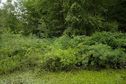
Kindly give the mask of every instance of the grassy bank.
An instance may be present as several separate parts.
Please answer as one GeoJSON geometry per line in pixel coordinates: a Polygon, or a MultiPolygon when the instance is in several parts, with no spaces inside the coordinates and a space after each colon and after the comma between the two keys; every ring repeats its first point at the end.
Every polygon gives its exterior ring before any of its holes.
{"type": "Polygon", "coordinates": [[[81,70],[79,71],[62,72],[54,72],[56,73],[48,72],[40,72],[34,71],[20,72],[16,72],[12,74],[8,75],[4,75],[0,77],[0,84],[126,84],[126,70],[109,70],[95,71],[91,71],[81,70]]]}

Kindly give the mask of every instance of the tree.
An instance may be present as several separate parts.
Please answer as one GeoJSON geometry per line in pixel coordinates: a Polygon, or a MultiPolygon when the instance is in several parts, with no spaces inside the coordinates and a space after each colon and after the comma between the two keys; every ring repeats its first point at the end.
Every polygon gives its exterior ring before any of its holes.
{"type": "Polygon", "coordinates": [[[11,32],[15,33],[19,33],[20,32],[24,30],[22,30],[23,28],[23,24],[20,20],[21,16],[18,15],[19,13],[18,9],[17,11],[18,7],[16,6],[18,2],[14,2],[12,5],[12,0],[7,0],[7,2],[3,4],[3,6],[0,10],[1,11],[0,14],[1,19],[0,20],[0,26],[3,30],[4,27],[4,29],[8,29],[12,31],[11,32]]]}
{"type": "Polygon", "coordinates": [[[113,20],[116,20],[119,24],[119,31],[126,32],[126,23],[125,25],[126,21],[126,18],[125,20],[126,16],[126,1],[124,0],[117,0],[117,3],[109,7],[108,15],[108,19],[109,18],[113,20]]]}
{"type": "MultiPolygon", "coordinates": [[[[121,8],[121,10],[124,10],[121,5],[118,5],[118,0],[75,0],[77,1],[73,0],[22,0],[20,4],[21,5],[22,3],[22,6],[20,10],[24,10],[20,13],[24,13],[22,15],[18,16],[20,19],[17,19],[17,16],[18,15],[13,15],[16,16],[15,21],[16,23],[18,20],[21,24],[25,25],[24,26],[23,30],[24,34],[34,34],[40,37],[46,37],[61,36],[62,34],[79,35],[93,35],[91,34],[97,31],[109,31],[114,32],[118,30],[118,23],[120,25],[119,27],[122,29],[121,25],[123,25],[125,24],[120,21],[126,22],[123,20],[119,20],[121,15],[118,17],[116,17],[114,16],[116,15],[115,12],[117,12],[114,7],[119,6],[118,8],[121,8]],[[114,17],[114,19],[111,17],[114,17]]],[[[119,3],[124,3],[124,1],[122,2],[122,1],[119,3]]],[[[19,6],[18,10],[20,8],[19,6]]]]}

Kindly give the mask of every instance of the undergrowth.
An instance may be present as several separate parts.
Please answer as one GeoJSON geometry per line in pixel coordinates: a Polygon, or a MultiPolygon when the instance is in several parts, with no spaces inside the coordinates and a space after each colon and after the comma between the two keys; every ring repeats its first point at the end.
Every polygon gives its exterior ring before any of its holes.
{"type": "Polygon", "coordinates": [[[0,74],[12,73],[13,72],[17,70],[23,70],[36,67],[49,71],[68,71],[74,69],[95,69],[112,68],[117,69],[126,68],[126,35],[122,33],[116,33],[104,32],[100,33],[98,32],[90,36],[76,36],[70,37],[66,35],[63,36],[58,38],[52,38],[40,39],[36,37],[31,36],[25,37],[19,34],[6,33],[0,34],[0,74]]]}

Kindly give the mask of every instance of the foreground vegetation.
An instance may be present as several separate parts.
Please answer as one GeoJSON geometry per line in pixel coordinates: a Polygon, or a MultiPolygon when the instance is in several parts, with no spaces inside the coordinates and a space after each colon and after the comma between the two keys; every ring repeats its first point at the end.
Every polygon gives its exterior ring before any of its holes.
{"type": "Polygon", "coordinates": [[[84,71],[86,70],[82,71],[83,70],[79,71],[63,72],[54,73],[50,72],[38,72],[38,70],[36,71],[32,71],[20,72],[16,72],[13,74],[2,76],[0,78],[0,83],[3,84],[126,84],[126,70],[110,70],[94,71],[84,71]]]}
{"type": "Polygon", "coordinates": [[[126,84],[126,23],[126,1],[122,0],[7,0],[2,6],[1,0],[0,1],[0,61],[0,83],[5,84],[11,83],[14,84],[42,84],[40,83],[49,84],[83,84],[83,83],[90,84],[126,84]],[[17,74],[19,76],[19,80],[18,78],[17,74]]]}
{"type": "Polygon", "coordinates": [[[25,37],[19,34],[5,33],[1,34],[0,39],[0,65],[0,74],[4,74],[11,73],[16,71],[25,70],[33,68],[38,67],[47,71],[68,71],[78,69],[91,69],[98,70],[111,68],[112,69],[122,69],[126,68],[126,35],[122,33],[117,33],[103,32],[101,33],[96,33],[92,36],[76,36],[70,37],[66,35],[63,36],[58,38],[54,38],[38,39],[39,38],[33,36],[25,37]]]}

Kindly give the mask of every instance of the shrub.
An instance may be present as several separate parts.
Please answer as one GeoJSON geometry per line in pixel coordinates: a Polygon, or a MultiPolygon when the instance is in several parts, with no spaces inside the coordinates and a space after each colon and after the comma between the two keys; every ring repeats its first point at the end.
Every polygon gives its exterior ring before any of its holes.
{"type": "Polygon", "coordinates": [[[110,68],[125,68],[126,64],[126,60],[125,45],[125,34],[119,33],[115,33],[105,32],[99,33],[99,32],[91,36],[76,36],[72,38],[64,36],[60,38],[56,38],[56,39],[51,46],[49,51],[45,54],[45,58],[43,63],[44,69],[51,71],[72,70],[70,69],[80,68],[84,69],[89,68],[95,69],[110,68]]]}
{"type": "Polygon", "coordinates": [[[69,42],[71,39],[69,36],[65,35],[63,36],[62,36],[58,38],[55,39],[52,45],[53,47],[61,49],[65,49],[69,48],[69,42]]]}
{"type": "Polygon", "coordinates": [[[19,70],[25,70],[36,67],[37,65],[38,67],[41,62],[42,56],[45,52],[48,52],[45,50],[48,50],[47,45],[47,43],[49,47],[49,41],[45,40],[46,39],[41,40],[34,37],[24,37],[19,34],[15,34],[7,33],[6,34],[2,34],[1,36],[0,47],[0,74],[8,73],[13,72],[19,70]]]}
{"type": "Polygon", "coordinates": [[[78,58],[80,59],[79,63],[83,64],[82,65],[81,67],[86,68],[91,68],[89,67],[94,68],[124,68],[126,63],[126,53],[124,53],[122,49],[114,49],[116,50],[111,49],[111,47],[106,45],[100,44],[95,44],[97,45],[88,46],[84,46],[82,50],[81,47],[79,51],[78,51],[76,56],[80,56],[78,58]]]}
{"type": "Polygon", "coordinates": [[[19,34],[10,34],[12,33],[1,34],[0,39],[0,74],[13,72],[17,70],[25,70],[37,67],[44,69],[48,71],[66,71],[74,69],[93,69],[112,68],[126,68],[126,35],[121,33],[100,32],[96,32],[93,36],[76,36],[70,37],[66,35],[58,38],[44,39],[39,39],[35,37],[31,36],[28,37],[24,37],[19,34]]]}
{"type": "Polygon", "coordinates": [[[126,45],[125,47],[126,43],[126,35],[122,33],[118,33],[104,32],[97,32],[94,34],[85,41],[84,40],[84,44],[88,45],[92,45],[99,44],[100,43],[105,44],[112,47],[114,49],[119,48],[123,48],[124,47],[125,49],[126,45]]]}
{"type": "Polygon", "coordinates": [[[43,63],[43,67],[45,70],[52,71],[60,71],[64,70],[65,71],[70,70],[76,67],[74,67],[74,66],[76,62],[76,57],[74,55],[75,50],[70,48],[65,50],[57,49],[53,49],[49,52],[46,54],[45,53],[45,57],[43,63]]]}

